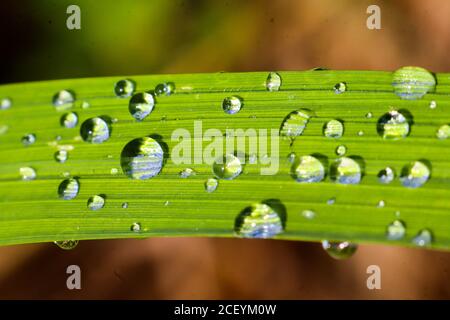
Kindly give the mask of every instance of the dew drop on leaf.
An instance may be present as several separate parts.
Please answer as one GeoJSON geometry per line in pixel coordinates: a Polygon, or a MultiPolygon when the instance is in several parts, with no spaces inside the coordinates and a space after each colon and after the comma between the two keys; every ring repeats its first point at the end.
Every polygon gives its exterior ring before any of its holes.
{"type": "Polygon", "coordinates": [[[168,96],[175,92],[175,84],[171,82],[167,82],[169,83],[164,83],[158,84],[155,88],[155,95],[159,96],[163,95],[168,96]]]}
{"type": "Polygon", "coordinates": [[[336,147],[335,153],[340,156],[342,156],[346,154],[347,150],[346,146],[344,145],[340,145],[336,147]]]}
{"type": "Polygon", "coordinates": [[[60,121],[61,126],[65,127],[66,128],[74,128],[78,123],[78,117],[76,113],[74,112],[68,112],[70,113],[65,113],[65,114],[61,116],[60,121]]]}
{"type": "Polygon", "coordinates": [[[34,144],[36,141],[36,136],[33,134],[25,134],[21,139],[21,141],[24,146],[28,146],[34,144]]]}
{"type": "Polygon", "coordinates": [[[389,240],[399,240],[403,239],[406,233],[406,226],[404,222],[400,220],[395,220],[387,226],[386,233],[386,238],[389,240]]]}
{"type": "Polygon", "coordinates": [[[380,171],[377,176],[378,177],[378,181],[383,184],[387,184],[391,183],[394,179],[395,178],[395,174],[393,169],[389,167],[387,167],[381,170],[380,171]]]}
{"type": "Polygon", "coordinates": [[[75,248],[78,245],[79,241],[77,240],[64,240],[60,241],[55,241],[54,243],[60,248],[64,250],[71,250],[75,248]]]}
{"type": "Polygon", "coordinates": [[[379,135],[388,140],[397,140],[405,137],[409,134],[410,130],[410,126],[406,118],[403,114],[395,110],[393,110],[383,115],[378,121],[377,130],[379,135]]]}
{"type": "Polygon", "coordinates": [[[325,251],[333,258],[340,260],[345,259],[347,259],[354,255],[358,247],[357,244],[352,243],[347,241],[343,241],[343,242],[323,240],[322,242],[322,246],[325,251]]]}
{"type": "Polygon", "coordinates": [[[186,168],[182,170],[179,174],[180,177],[183,178],[187,178],[192,176],[196,174],[194,170],[191,168],[186,168]]]}
{"type": "Polygon", "coordinates": [[[222,107],[225,113],[230,114],[234,114],[238,113],[241,109],[243,105],[242,99],[236,96],[232,96],[224,99],[222,103],[222,107]]]}
{"type": "Polygon", "coordinates": [[[293,139],[298,136],[302,135],[310,119],[313,115],[311,111],[305,109],[301,109],[292,112],[287,115],[283,121],[280,127],[280,136],[286,138],[293,139]]]}
{"type": "Polygon", "coordinates": [[[227,180],[233,180],[242,173],[242,165],[240,159],[232,154],[227,154],[217,158],[214,162],[212,166],[213,173],[217,178],[227,180]]]}
{"type": "Polygon", "coordinates": [[[132,232],[139,233],[141,230],[141,224],[139,222],[135,222],[131,225],[130,229],[132,232]]]}
{"type": "Polygon", "coordinates": [[[401,183],[406,187],[411,188],[416,188],[420,187],[427,182],[431,174],[430,169],[426,164],[421,161],[415,161],[411,163],[404,166],[401,172],[400,179],[401,183]]]}
{"type": "Polygon", "coordinates": [[[123,79],[118,81],[117,81],[114,87],[114,92],[117,97],[123,98],[130,97],[134,92],[136,87],[135,82],[129,79],[123,79]]]}
{"type": "Polygon", "coordinates": [[[345,92],[346,92],[347,88],[347,86],[345,82],[341,82],[337,83],[334,87],[334,92],[337,94],[341,94],[345,92]]]}
{"type": "Polygon", "coordinates": [[[103,208],[105,204],[105,200],[104,196],[100,195],[94,195],[89,198],[87,202],[87,208],[94,211],[97,210],[101,209],[103,208]]]}
{"type": "Polygon", "coordinates": [[[319,182],[323,180],[325,176],[325,169],[321,161],[316,158],[317,157],[307,155],[309,156],[303,156],[298,159],[298,161],[295,161],[291,169],[292,176],[297,182],[304,183],[308,183],[319,182]]]}
{"type": "Polygon", "coordinates": [[[266,80],[266,89],[271,92],[274,91],[279,91],[282,82],[281,77],[278,73],[274,72],[270,72],[266,80]]]}
{"type": "Polygon", "coordinates": [[[23,181],[24,180],[28,181],[30,180],[34,180],[36,177],[36,171],[31,167],[21,167],[19,170],[20,175],[23,181]]]}
{"type": "Polygon", "coordinates": [[[150,137],[144,137],[142,138],[138,138],[131,141],[123,148],[121,155],[121,166],[123,171],[129,178],[142,180],[151,178],[159,174],[163,166],[164,154],[163,148],[161,146],[156,140],[150,137]]]}
{"type": "Polygon", "coordinates": [[[1,98],[0,105],[0,110],[5,110],[11,108],[12,104],[12,100],[9,98],[3,98],[2,100],[1,98]]]}
{"type": "Polygon", "coordinates": [[[412,243],[417,246],[420,247],[426,247],[430,245],[433,241],[433,233],[428,229],[421,229],[417,234],[412,240],[412,243]]]}
{"type": "Polygon", "coordinates": [[[110,138],[110,128],[107,122],[103,118],[99,117],[96,117],[87,119],[83,122],[80,128],[80,135],[84,141],[96,144],[104,142],[110,138]]]}
{"type": "Polygon", "coordinates": [[[60,150],[56,152],[55,151],[54,157],[57,162],[62,163],[66,162],[68,158],[68,151],[64,150],[60,150]]]}
{"type": "Polygon", "coordinates": [[[347,157],[341,157],[334,162],[331,166],[330,171],[330,176],[332,180],[338,183],[343,184],[357,184],[360,182],[362,175],[360,165],[354,159],[347,157]]]}
{"type": "Polygon", "coordinates": [[[450,126],[447,124],[443,124],[445,125],[440,126],[436,132],[436,137],[441,140],[447,139],[450,135],[450,126]]]}
{"type": "Polygon", "coordinates": [[[283,232],[283,224],[280,215],[273,208],[266,204],[262,203],[257,203],[247,208],[238,215],[235,225],[235,231],[237,236],[245,238],[271,238],[280,233],[283,232]]]}
{"type": "Polygon", "coordinates": [[[74,102],[75,102],[75,95],[72,91],[68,90],[62,90],[53,95],[55,96],[53,96],[52,100],[53,104],[57,110],[64,110],[68,109],[72,107],[74,102]]]}
{"type": "Polygon", "coordinates": [[[215,191],[217,189],[218,185],[218,180],[214,178],[210,178],[208,179],[207,179],[204,185],[205,191],[209,193],[211,193],[215,191]]]}
{"type": "Polygon", "coordinates": [[[324,125],[323,130],[323,135],[328,138],[338,138],[342,137],[344,130],[344,126],[342,122],[338,120],[330,120],[324,125]]]}
{"type": "Polygon", "coordinates": [[[137,121],[141,121],[145,119],[154,109],[155,101],[153,94],[146,92],[134,94],[131,98],[129,102],[129,112],[137,121]]]}
{"type": "Polygon", "coordinates": [[[60,199],[67,200],[71,200],[75,198],[78,194],[80,185],[79,184],[78,180],[74,178],[68,178],[70,179],[66,179],[61,182],[58,188],[58,194],[60,198],[60,199]]]}
{"type": "Polygon", "coordinates": [[[402,99],[409,100],[413,100],[422,98],[426,93],[434,91],[436,84],[436,80],[433,74],[427,70],[423,68],[419,67],[407,66],[408,67],[403,67],[394,72],[393,76],[392,85],[395,93],[402,99]]]}

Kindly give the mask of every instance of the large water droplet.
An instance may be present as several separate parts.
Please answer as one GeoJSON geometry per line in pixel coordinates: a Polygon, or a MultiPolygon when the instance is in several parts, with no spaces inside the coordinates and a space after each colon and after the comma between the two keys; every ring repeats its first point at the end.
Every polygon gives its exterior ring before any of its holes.
{"type": "Polygon", "coordinates": [[[19,170],[20,175],[22,178],[22,180],[34,180],[36,177],[36,172],[33,168],[29,167],[21,167],[19,170]]]}
{"type": "Polygon", "coordinates": [[[218,180],[214,178],[210,178],[208,179],[207,179],[204,185],[205,189],[206,192],[211,193],[213,192],[217,189],[218,185],[218,180]]]}
{"type": "Polygon", "coordinates": [[[235,229],[236,234],[240,237],[247,238],[270,238],[282,232],[283,232],[283,224],[280,215],[273,208],[266,204],[259,203],[247,208],[242,212],[239,215],[236,220],[235,229]]]}
{"type": "Polygon", "coordinates": [[[115,84],[114,88],[114,92],[117,97],[123,98],[130,97],[134,92],[136,87],[134,81],[127,79],[122,79],[124,80],[120,80],[115,84]]]}
{"type": "Polygon", "coordinates": [[[64,150],[60,150],[56,152],[55,151],[54,157],[56,161],[60,163],[64,163],[68,158],[68,151],[64,150]]]}
{"type": "Polygon", "coordinates": [[[60,121],[61,126],[65,127],[66,128],[74,128],[78,123],[78,117],[76,113],[74,112],[70,112],[61,116],[60,121]]]}
{"type": "Polygon", "coordinates": [[[52,101],[53,105],[55,106],[57,110],[64,110],[72,107],[74,102],[75,102],[75,95],[72,91],[68,90],[62,90],[58,92],[53,96],[52,101]]]}
{"type": "Polygon", "coordinates": [[[36,141],[36,136],[33,134],[25,134],[21,139],[22,144],[26,146],[28,146],[34,144],[36,141]]]}
{"type": "Polygon", "coordinates": [[[164,159],[164,151],[160,144],[157,141],[150,137],[144,137],[142,138],[138,138],[131,141],[123,148],[121,155],[121,164],[123,172],[129,177],[133,179],[148,179],[158,175],[162,168],[164,159]]]}
{"type": "Polygon", "coordinates": [[[98,210],[103,208],[105,204],[105,200],[104,196],[100,195],[94,195],[88,199],[87,204],[88,209],[93,210],[98,210]]]}
{"type": "Polygon", "coordinates": [[[212,169],[214,174],[217,178],[227,180],[231,180],[235,178],[240,175],[242,171],[242,167],[241,162],[238,157],[237,157],[232,154],[226,154],[226,155],[218,158],[214,161],[212,169]]]}
{"type": "Polygon", "coordinates": [[[381,170],[380,171],[377,176],[380,183],[387,184],[391,183],[394,179],[395,177],[395,173],[393,169],[389,167],[387,167],[381,170]]]}
{"type": "Polygon", "coordinates": [[[446,139],[450,136],[450,126],[447,124],[443,124],[445,125],[440,126],[438,130],[436,132],[436,137],[441,140],[446,139]]]}
{"type": "Polygon", "coordinates": [[[297,182],[306,183],[318,182],[323,180],[325,175],[325,170],[323,165],[321,161],[316,158],[312,156],[301,156],[299,160],[294,163],[291,169],[292,175],[297,182]]]}
{"type": "Polygon", "coordinates": [[[337,120],[330,120],[325,124],[323,128],[323,135],[329,138],[338,138],[342,137],[344,129],[343,123],[341,121],[337,120]]]}
{"type": "Polygon", "coordinates": [[[378,122],[377,126],[377,130],[379,134],[385,139],[395,140],[400,139],[405,137],[409,134],[410,128],[409,124],[405,116],[396,110],[392,110],[381,117],[378,122]]]}
{"type": "Polygon", "coordinates": [[[0,110],[4,110],[9,109],[12,105],[12,100],[9,98],[3,98],[2,100],[1,98],[0,105],[0,110]]]}
{"type": "Polygon", "coordinates": [[[337,83],[334,87],[334,90],[336,94],[340,94],[346,92],[347,88],[347,86],[345,82],[341,82],[337,83]]]}
{"type": "Polygon", "coordinates": [[[232,96],[224,99],[222,105],[224,112],[228,114],[234,114],[238,113],[241,109],[243,104],[242,99],[236,96],[232,96]]]}
{"type": "Polygon", "coordinates": [[[350,258],[356,251],[358,247],[357,244],[352,243],[347,241],[341,242],[334,242],[326,240],[325,240],[323,241],[322,242],[322,246],[325,251],[332,257],[340,260],[350,258]]]}
{"type": "Polygon", "coordinates": [[[406,66],[408,67],[403,67],[394,72],[392,84],[395,92],[401,99],[411,100],[418,99],[422,98],[426,93],[434,91],[436,83],[436,80],[433,74],[423,68],[418,67],[406,66]]]}
{"type": "Polygon", "coordinates": [[[61,199],[65,200],[69,200],[73,199],[78,195],[79,189],[79,184],[78,180],[74,178],[69,178],[71,179],[66,179],[61,182],[58,188],[58,194],[61,199]]]}
{"type": "Polygon", "coordinates": [[[406,226],[404,222],[400,220],[395,220],[387,226],[386,233],[386,238],[389,240],[400,240],[405,236],[406,232],[406,226]]]}
{"type": "Polygon", "coordinates": [[[147,92],[139,93],[132,96],[129,102],[129,112],[136,120],[141,121],[149,115],[153,110],[155,103],[154,97],[151,93],[147,92]]]}
{"type": "Polygon", "coordinates": [[[411,163],[404,166],[401,172],[400,179],[403,186],[410,188],[417,188],[421,186],[427,182],[429,178],[431,173],[429,167],[424,163],[420,161],[415,161],[411,163]]]}
{"type": "Polygon", "coordinates": [[[167,83],[163,83],[159,84],[155,87],[155,94],[158,96],[164,95],[168,96],[172,94],[174,92],[175,88],[175,84],[171,82],[167,83]]]}
{"type": "Polygon", "coordinates": [[[280,136],[292,139],[296,137],[301,135],[305,129],[307,124],[312,116],[312,112],[305,109],[294,111],[288,114],[283,121],[280,128],[280,136]]]}
{"type": "Polygon", "coordinates": [[[418,232],[418,234],[412,239],[412,243],[417,246],[421,247],[425,247],[430,245],[433,241],[433,233],[428,229],[423,229],[418,232]]]}
{"type": "Polygon", "coordinates": [[[97,144],[97,143],[101,143],[109,139],[110,135],[110,128],[108,124],[105,120],[100,117],[96,117],[85,120],[80,127],[80,135],[84,141],[97,144]]]}
{"type": "Polygon", "coordinates": [[[274,72],[270,72],[266,80],[266,89],[269,91],[279,91],[279,90],[281,86],[281,81],[282,83],[281,77],[278,73],[274,72]]]}
{"type": "Polygon", "coordinates": [[[351,158],[347,157],[343,157],[338,159],[331,165],[330,176],[332,180],[338,183],[343,184],[358,184],[360,181],[362,176],[361,171],[360,165],[356,161],[351,158]]]}
{"type": "Polygon", "coordinates": [[[64,250],[71,250],[75,248],[78,245],[79,241],[77,240],[64,240],[60,241],[55,241],[54,243],[60,248],[64,250]]]}

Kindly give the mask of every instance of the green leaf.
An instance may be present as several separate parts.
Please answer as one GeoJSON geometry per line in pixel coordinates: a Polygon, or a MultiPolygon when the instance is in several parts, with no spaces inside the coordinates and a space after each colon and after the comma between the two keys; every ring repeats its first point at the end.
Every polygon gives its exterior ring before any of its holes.
{"type": "MultiPolygon", "coordinates": [[[[369,71],[323,71],[279,72],[282,80],[280,90],[270,92],[265,88],[268,72],[165,75],[76,79],[14,84],[0,86],[0,99],[10,97],[13,106],[0,111],[0,245],[76,239],[133,238],[164,236],[210,236],[233,237],[238,216],[253,204],[275,199],[285,207],[284,231],[273,238],[296,240],[346,240],[358,243],[372,242],[399,245],[412,246],[414,237],[423,229],[429,229],[434,237],[430,248],[450,249],[450,139],[437,139],[436,134],[439,126],[450,123],[450,74],[436,74],[436,88],[417,100],[404,100],[394,93],[393,73],[369,71]],[[175,164],[170,154],[180,141],[170,139],[175,129],[184,128],[193,135],[195,124],[201,122],[203,133],[209,129],[217,129],[224,133],[229,129],[274,129],[278,132],[284,119],[292,112],[300,109],[309,110],[312,114],[300,137],[279,140],[279,169],[275,175],[261,175],[261,169],[266,165],[246,163],[242,174],[231,180],[220,180],[216,192],[205,192],[205,181],[213,176],[212,165],[204,163],[175,164]],[[168,158],[159,174],[150,179],[142,180],[131,179],[122,172],[121,153],[129,141],[158,134],[169,149],[168,158]],[[126,77],[136,82],[136,92],[152,91],[159,83],[175,83],[175,92],[168,96],[157,96],[153,111],[142,121],[135,121],[128,109],[129,98],[117,98],[114,93],[114,83],[126,77]],[[293,152],[298,156],[317,155],[325,162],[326,179],[316,183],[298,183],[293,179],[288,155],[293,152]],[[335,149],[341,145],[346,146],[346,156],[356,156],[364,173],[360,184],[346,185],[332,181],[330,167],[338,157],[335,149]],[[383,139],[377,131],[377,121],[393,109],[408,114],[411,129],[406,137],[396,140],[383,139]],[[106,115],[111,121],[111,137],[99,145],[83,141],[80,136],[80,126],[87,119],[106,115]],[[422,160],[431,170],[431,178],[420,188],[406,188],[398,178],[404,167],[416,160],[422,160]],[[61,200],[58,195],[58,187],[66,177],[77,177],[80,185],[78,196],[71,200],[61,200]],[[69,110],[58,110],[52,104],[53,95],[63,89],[71,90],[77,99],[69,110]],[[344,124],[344,132],[341,138],[328,138],[323,135],[323,124],[336,118],[344,124]],[[400,240],[389,240],[386,235],[388,225],[398,218],[406,224],[406,235],[400,240]],[[243,102],[241,110],[234,114],[224,113],[222,106],[223,99],[235,95],[243,102]],[[78,124],[73,128],[63,128],[60,123],[62,115],[70,110],[78,115],[78,124]],[[388,165],[396,174],[394,181],[388,184],[379,183],[377,174],[388,165]],[[87,205],[89,197],[104,194],[105,206],[98,210],[90,210],[87,205]],[[36,173],[35,180],[22,180],[20,168],[32,167],[36,173]],[[53,156],[59,150],[68,150],[68,161],[59,164],[53,156]],[[22,137],[27,134],[35,134],[36,142],[28,146],[23,146],[22,137]],[[181,179],[179,172],[188,168],[196,173],[181,179]],[[337,95],[334,87],[341,82],[346,90],[337,95]],[[302,215],[305,210],[314,211],[314,217],[302,215]],[[432,101],[436,103],[436,108],[429,108],[432,101]]],[[[211,142],[203,141],[203,150],[211,142]]],[[[258,160],[266,155],[259,152],[258,160]]]]}

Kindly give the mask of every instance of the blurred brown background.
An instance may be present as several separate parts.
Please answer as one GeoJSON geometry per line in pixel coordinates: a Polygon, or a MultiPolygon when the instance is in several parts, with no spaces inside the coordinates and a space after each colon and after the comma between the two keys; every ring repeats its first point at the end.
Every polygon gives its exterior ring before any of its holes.
{"type": "MultiPolygon", "coordinates": [[[[4,1],[0,13],[0,31],[2,42],[0,65],[2,83],[77,77],[158,73],[277,70],[301,70],[320,66],[337,69],[372,69],[391,70],[403,65],[417,65],[439,72],[450,71],[448,53],[450,49],[450,1],[441,0],[415,1],[287,0],[267,1],[192,1],[182,0],[124,1],[4,1]],[[69,4],[78,4],[81,8],[81,31],[68,31],[65,25],[66,9],[69,4]],[[381,6],[382,30],[366,29],[367,8],[371,3],[381,6]]],[[[175,298],[282,299],[378,299],[382,298],[427,299],[450,299],[450,253],[380,246],[362,246],[350,260],[334,261],[317,244],[276,241],[226,239],[168,239],[84,241],[74,250],[66,252],[51,244],[43,244],[0,247],[0,298],[80,298],[171,299],[175,298]],[[66,287],[66,267],[71,264],[80,265],[82,272],[82,290],[69,291],[66,287]],[[366,289],[366,267],[373,264],[380,265],[382,273],[382,290],[366,289]]]]}

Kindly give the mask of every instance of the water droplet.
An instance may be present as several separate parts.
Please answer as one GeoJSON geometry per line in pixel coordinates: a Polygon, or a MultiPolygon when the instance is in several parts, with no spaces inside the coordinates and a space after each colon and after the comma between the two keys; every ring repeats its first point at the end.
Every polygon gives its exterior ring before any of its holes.
{"type": "Polygon", "coordinates": [[[3,98],[0,103],[0,110],[4,110],[9,109],[12,105],[12,100],[9,98],[3,98]]]}
{"type": "Polygon", "coordinates": [[[142,93],[138,93],[132,96],[129,102],[129,112],[137,121],[141,121],[149,115],[153,110],[155,103],[154,97],[151,93],[146,92],[142,93]]]}
{"type": "Polygon", "coordinates": [[[441,140],[446,139],[450,136],[450,126],[447,124],[445,124],[440,127],[439,128],[436,133],[436,137],[441,140]]]}
{"type": "Polygon", "coordinates": [[[64,250],[71,250],[75,248],[78,245],[79,241],[77,240],[64,240],[60,241],[55,241],[54,243],[60,248],[64,250]]]}
{"type": "Polygon", "coordinates": [[[341,121],[337,120],[330,120],[324,125],[323,130],[323,134],[328,138],[338,138],[342,137],[344,129],[343,123],[341,121]]]}
{"type": "Polygon", "coordinates": [[[431,109],[435,109],[437,106],[436,100],[435,102],[434,100],[430,102],[429,107],[431,109]]]}
{"type": "Polygon", "coordinates": [[[359,136],[363,136],[364,135],[364,131],[360,130],[361,131],[358,131],[357,135],[359,136]]]}
{"type": "Polygon", "coordinates": [[[427,182],[430,176],[430,170],[427,165],[420,161],[416,161],[404,166],[401,172],[400,179],[401,183],[406,187],[411,188],[416,188],[420,187],[427,182]]]}
{"type": "Polygon", "coordinates": [[[53,96],[52,101],[53,105],[55,106],[57,110],[64,110],[72,107],[74,102],[75,102],[75,97],[74,93],[69,90],[62,90],[58,92],[53,96]]]}
{"type": "Polygon", "coordinates": [[[333,197],[329,199],[328,198],[327,203],[328,205],[332,205],[335,204],[336,200],[337,199],[333,197]]]}
{"type": "Polygon", "coordinates": [[[9,129],[9,126],[5,125],[0,125],[0,135],[2,135],[6,133],[9,129]]]}
{"type": "Polygon", "coordinates": [[[119,173],[119,170],[116,168],[111,168],[110,173],[111,175],[115,175],[119,173]]]}
{"type": "Polygon", "coordinates": [[[77,114],[73,112],[69,112],[61,116],[60,121],[61,126],[65,127],[66,128],[74,128],[78,123],[78,118],[77,114]]]}
{"type": "Polygon", "coordinates": [[[270,72],[266,80],[266,89],[269,91],[279,91],[281,85],[282,79],[281,81],[281,77],[278,73],[274,72],[270,72]]]}
{"type": "Polygon", "coordinates": [[[243,104],[242,101],[242,99],[236,96],[232,96],[224,99],[222,105],[224,112],[228,114],[234,114],[238,113],[241,109],[243,104]]]}
{"type": "Polygon", "coordinates": [[[204,185],[205,189],[206,192],[210,193],[214,192],[217,188],[219,183],[217,179],[213,178],[208,178],[210,179],[207,179],[204,185]]]}
{"type": "Polygon", "coordinates": [[[387,184],[391,183],[394,179],[395,177],[395,173],[393,169],[389,167],[387,167],[381,170],[380,171],[377,176],[380,183],[387,184]]]}
{"type": "Polygon", "coordinates": [[[115,84],[114,88],[114,92],[117,97],[124,98],[129,97],[134,93],[135,89],[136,86],[134,81],[127,79],[122,79],[124,80],[120,80],[115,84]]]}
{"type": "Polygon", "coordinates": [[[303,210],[301,214],[305,219],[311,220],[315,218],[316,213],[314,211],[310,210],[303,210]]]}
{"type": "Polygon", "coordinates": [[[418,233],[412,240],[413,244],[420,247],[424,247],[428,246],[432,243],[433,239],[433,235],[430,229],[423,229],[418,232],[418,233]]]}
{"type": "Polygon", "coordinates": [[[337,155],[342,156],[346,154],[347,150],[346,146],[344,145],[339,145],[336,149],[335,151],[337,155]]]}
{"type": "Polygon", "coordinates": [[[294,111],[288,114],[283,121],[280,128],[280,135],[284,137],[291,138],[291,139],[301,135],[305,129],[307,124],[312,116],[312,113],[308,110],[302,109],[300,110],[294,111]]]}
{"type": "Polygon", "coordinates": [[[325,251],[332,257],[339,260],[346,259],[350,258],[356,251],[358,247],[357,244],[352,243],[347,241],[341,242],[334,242],[326,240],[322,241],[322,246],[325,251]]]}
{"type": "Polygon", "coordinates": [[[139,222],[135,222],[131,225],[130,230],[136,233],[139,233],[141,230],[141,224],[139,222]]]}
{"type": "Polygon", "coordinates": [[[148,137],[144,137],[142,138],[138,138],[131,141],[123,148],[121,155],[121,164],[123,172],[129,177],[133,179],[148,179],[158,175],[162,168],[164,157],[164,151],[160,144],[152,138],[148,137]]]}
{"type": "Polygon", "coordinates": [[[128,206],[128,202],[124,202],[124,204],[123,202],[121,206],[123,209],[127,209],[129,205],[128,206]]]}
{"type": "Polygon", "coordinates": [[[98,210],[103,208],[105,204],[105,200],[104,196],[100,195],[96,195],[92,196],[88,199],[87,204],[88,209],[93,210],[98,210]]]}
{"type": "Polygon", "coordinates": [[[182,178],[187,178],[191,176],[196,174],[194,170],[190,168],[187,168],[183,170],[179,173],[179,176],[182,178]]]}
{"type": "Polygon", "coordinates": [[[90,108],[90,103],[87,101],[82,101],[80,106],[82,109],[86,109],[90,108]]]}
{"type": "Polygon", "coordinates": [[[319,182],[324,179],[325,174],[325,170],[323,165],[321,161],[316,158],[312,156],[303,156],[299,158],[298,162],[294,163],[291,169],[292,175],[294,179],[298,182],[305,183],[319,182]]]}
{"type": "Polygon", "coordinates": [[[292,164],[294,163],[296,158],[296,154],[294,152],[290,152],[292,153],[289,153],[287,159],[288,157],[288,161],[292,164]]]}
{"type": "Polygon", "coordinates": [[[394,140],[400,139],[405,137],[409,134],[410,128],[409,124],[407,120],[404,115],[399,112],[395,110],[393,110],[383,115],[378,121],[377,128],[378,134],[385,139],[394,140]]]}
{"type": "Polygon", "coordinates": [[[64,163],[68,158],[68,152],[65,150],[60,150],[56,152],[55,151],[54,157],[56,161],[60,163],[64,163]]]}
{"type": "Polygon", "coordinates": [[[34,180],[36,177],[36,172],[33,168],[29,167],[21,167],[19,170],[19,172],[22,178],[22,180],[34,180]]]}
{"type": "Polygon", "coordinates": [[[368,120],[369,119],[373,117],[373,116],[372,112],[368,112],[365,116],[368,120]]]}
{"type": "Polygon", "coordinates": [[[70,179],[66,179],[61,182],[58,188],[58,194],[61,199],[65,200],[69,200],[73,199],[78,195],[79,189],[79,183],[77,179],[71,178],[70,179]]]}
{"type": "Polygon", "coordinates": [[[283,225],[280,216],[273,208],[266,204],[259,203],[247,208],[242,212],[239,215],[236,220],[235,227],[235,232],[239,237],[248,238],[270,238],[282,232],[283,232],[283,225]]]}
{"type": "Polygon", "coordinates": [[[22,144],[26,146],[28,146],[34,144],[36,141],[36,136],[33,134],[25,134],[21,139],[22,144]]]}
{"type": "Polygon", "coordinates": [[[331,167],[330,174],[331,179],[338,183],[343,184],[358,184],[361,179],[361,169],[359,165],[356,161],[351,158],[343,157],[338,159],[333,163],[331,167]]]}
{"type": "Polygon", "coordinates": [[[408,67],[403,67],[394,72],[392,86],[393,84],[394,91],[401,99],[412,100],[419,99],[423,97],[426,93],[434,91],[436,83],[436,80],[433,74],[423,68],[418,67],[406,66],[408,67]]]}
{"type": "Polygon", "coordinates": [[[163,83],[159,84],[155,87],[155,94],[158,96],[164,95],[168,96],[172,94],[174,92],[175,88],[175,84],[171,82],[167,83],[163,83]]]}
{"type": "Polygon", "coordinates": [[[406,232],[406,226],[404,222],[400,220],[395,220],[387,226],[386,233],[386,238],[389,240],[399,240],[401,239],[405,236],[406,232]]]}
{"type": "Polygon", "coordinates": [[[83,140],[87,142],[98,144],[103,142],[109,139],[110,135],[110,129],[108,123],[100,117],[96,117],[85,120],[80,127],[80,134],[83,140]]]}
{"type": "Polygon", "coordinates": [[[347,86],[345,82],[341,82],[337,83],[334,87],[334,90],[336,94],[340,94],[346,92],[347,88],[347,86]]]}
{"type": "Polygon", "coordinates": [[[384,200],[380,200],[377,205],[378,208],[382,208],[385,207],[385,201],[384,200]]]}
{"type": "Polygon", "coordinates": [[[213,164],[212,170],[215,176],[220,179],[231,180],[239,176],[242,172],[242,167],[241,162],[238,157],[231,154],[226,154],[225,156],[217,158],[213,164]]]}

